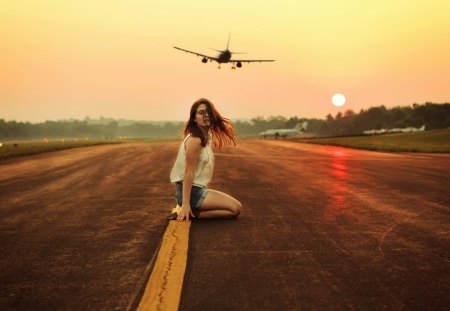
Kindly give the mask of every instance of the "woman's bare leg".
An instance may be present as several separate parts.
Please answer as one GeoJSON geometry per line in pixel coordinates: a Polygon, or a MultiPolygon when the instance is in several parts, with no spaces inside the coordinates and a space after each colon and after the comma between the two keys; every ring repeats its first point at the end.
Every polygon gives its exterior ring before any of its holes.
{"type": "Polygon", "coordinates": [[[198,218],[202,219],[213,218],[233,218],[238,217],[241,212],[242,208],[241,203],[229,195],[219,191],[213,190],[208,189],[208,193],[204,200],[200,206],[200,213],[198,218]]]}

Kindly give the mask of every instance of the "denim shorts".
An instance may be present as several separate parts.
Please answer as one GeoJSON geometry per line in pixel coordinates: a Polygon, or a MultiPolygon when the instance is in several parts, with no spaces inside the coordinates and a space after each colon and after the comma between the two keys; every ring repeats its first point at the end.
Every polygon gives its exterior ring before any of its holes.
{"type": "MultiPolygon", "coordinates": [[[[199,208],[201,204],[207,195],[208,193],[208,189],[201,187],[195,186],[193,185],[192,187],[190,199],[190,204],[192,209],[199,210],[199,208]]],[[[183,184],[181,182],[177,182],[176,185],[176,193],[175,195],[176,199],[176,203],[180,206],[182,206],[183,184]]]]}

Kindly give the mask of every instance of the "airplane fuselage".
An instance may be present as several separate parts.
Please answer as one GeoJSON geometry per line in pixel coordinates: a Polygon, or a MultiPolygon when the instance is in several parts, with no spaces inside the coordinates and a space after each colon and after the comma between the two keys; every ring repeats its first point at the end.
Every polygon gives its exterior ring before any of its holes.
{"type": "Polygon", "coordinates": [[[230,61],[232,54],[229,50],[225,50],[218,55],[217,60],[218,63],[226,63],[230,61]]]}
{"type": "Polygon", "coordinates": [[[298,135],[299,135],[303,134],[306,130],[308,125],[308,121],[303,121],[305,122],[299,123],[293,128],[291,129],[269,129],[265,131],[260,133],[260,138],[264,138],[273,137],[276,139],[280,138],[285,138],[289,136],[298,135]]]}

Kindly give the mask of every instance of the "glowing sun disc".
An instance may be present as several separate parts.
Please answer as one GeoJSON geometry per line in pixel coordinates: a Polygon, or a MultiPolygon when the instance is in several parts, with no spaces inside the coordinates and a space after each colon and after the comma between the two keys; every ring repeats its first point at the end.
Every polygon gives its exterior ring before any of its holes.
{"type": "Polygon", "coordinates": [[[337,106],[339,107],[344,105],[346,101],[345,95],[337,93],[332,97],[332,101],[333,105],[337,106]]]}

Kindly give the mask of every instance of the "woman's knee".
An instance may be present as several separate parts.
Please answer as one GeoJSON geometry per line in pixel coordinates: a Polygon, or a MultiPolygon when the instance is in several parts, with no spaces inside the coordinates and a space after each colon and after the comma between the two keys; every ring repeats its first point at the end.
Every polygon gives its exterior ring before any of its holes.
{"type": "Polygon", "coordinates": [[[227,194],[214,190],[210,190],[208,194],[203,202],[201,207],[205,210],[218,209],[227,210],[232,218],[238,217],[241,213],[242,209],[242,205],[239,201],[227,194]]]}

